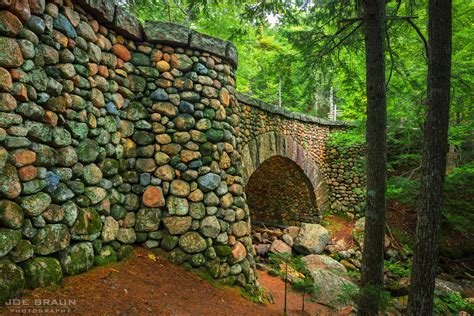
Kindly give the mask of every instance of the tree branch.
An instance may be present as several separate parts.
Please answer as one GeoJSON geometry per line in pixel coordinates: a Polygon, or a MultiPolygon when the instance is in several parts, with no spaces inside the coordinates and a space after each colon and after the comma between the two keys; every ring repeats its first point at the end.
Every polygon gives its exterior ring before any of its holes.
{"type": "MultiPolygon", "coordinates": [[[[387,16],[385,20],[406,20],[415,19],[419,17],[417,16],[387,16]]],[[[364,20],[364,17],[353,17],[355,18],[351,18],[343,19],[339,20],[339,23],[351,23],[364,20]]]]}
{"type": "Polygon", "coordinates": [[[405,20],[414,28],[416,32],[423,42],[424,44],[426,55],[427,59],[429,55],[428,44],[426,39],[421,31],[415,23],[409,19],[405,20]]]}
{"type": "Polygon", "coordinates": [[[360,22],[354,29],[345,36],[337,43],[332,47],[322,54],[323,55],[324,55],[328,54],[334,50],[338,47],[346,40],[352,35],[362,26],[363,22],[360,22]]]}
{"type": "Polygon", "coordinates": [[[386,90],[387,89],[391,79],[393,73],[394,65],[393,52],[391,48],[390,41],[389,32],[388,34],[388,29],[385,29],[385,33],[387,46],[387,49],[389,53],[390,57],[390,69],[389,76],[385,85],[386,90]]]}

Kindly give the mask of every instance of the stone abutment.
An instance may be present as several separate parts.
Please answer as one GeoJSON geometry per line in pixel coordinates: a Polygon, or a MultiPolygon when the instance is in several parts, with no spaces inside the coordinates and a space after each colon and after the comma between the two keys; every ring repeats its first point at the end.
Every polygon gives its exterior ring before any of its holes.
{"type": "MultiPolygon", "coordinates": [[[[343,122],[330,122],[284,111],[236,93],[237,50],[232,43],[192,31],[179,25],[155,22],[141,24],[121,7],[108,0],[0,0],[0,303],[23,290],[57,283],[65,276],[84,272],[96,265],[104,265],[127,257],[134,244],[163,249],[171,261],[205,269],[213,276],[229,283],[252,287],[256,284],[250,227],[251,215],[246,201],[245,188],[252,191],[252,173],[277,175],[283,171],[293,192],[301,191],[295,186],[304,184],[297,209],[280,212],[280,222],[310,220],[334,204],[349,209],[359,201],[346,180],[355,176],[346,165],[331,170],[326,139],[330,133],[347,128],[343,122]]],[[[339,154],[336,150],[330,154],[336,161],[339,154]]],[[[264,181],[256,190],[273,183],[264,181]]]]}

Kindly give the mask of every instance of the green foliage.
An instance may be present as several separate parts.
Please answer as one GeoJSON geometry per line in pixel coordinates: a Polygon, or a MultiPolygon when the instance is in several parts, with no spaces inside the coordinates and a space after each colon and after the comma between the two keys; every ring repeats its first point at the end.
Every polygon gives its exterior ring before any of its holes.
{"type": "Polygon", "coordinates": [[[355,270],[349,270],[348,269],[347,274],[350,278],[357,280],[356,281],[360,280],[361,273],[359,272],[361,271],[355,270]]]}
{"type": "MultiPolygon", "coordinates": [[[[444,222],[462,233],[468,233],[474,235],[474,185],[474,161],[463,166],[454,168],[451,173],[446,176],[445,181],[445,199],[443,211],[444,222]]],[[[387,198],[412,207],[417,207],[418,198],[420,187],[420,179],[410,179],[403,177],[393,177],[388,179],[387,186],[387,198]]]]}
{"type": "Polygon", "coordinates": [[[341,291],[335,299],[337,303],[347,306],[351,305],[352,304],[357,301],[358,296],[359,292],[359,288],[355,285],[350,283],[346,283],[342,285],[341,290],[341,291]]]}
{"type": "Polygon", "coordinates": [[[271,297],[271,293],[267,293],[262,287],[256,287],[251,285],[247,285],[245,288],[241,288],[240,291],[241,296],[252,302],[257,303],[264,304],[268,304],[274,300],[271,297]]]}
{"type": "Polygon", "coordinates": [[[460,294],[456,292],[446,291],[437,291],[436,289],[434,300],[434,310],[435,314],[440,315],[458,315],[462,311],[466,312],[470,314],[474,313],[474,304],[468,302],[462,298],[460,294]]]}
{"type": "Polygon", "coordinates": [[[410,264],[410,262],[392,262],[385,260],[384,263],[384,269],[390,274],[394,276],[403,277],[409,277],[411,273],[410,264]]]}
{"type": "MultiPolygon", "coordinates": [[[[335,103],[342,114],[339,118],[355,121],[364,126],[366,101],[365,94],[365,53],[362,28],[358,22],[341,24],[341,20],[360,15],[360,9],[350,1],[338,1],[320,2],[301,0],[144,0],[123,0],[124,5],[141,20],[158,20],[184,24],[191,28],[220,38],[232,40],[239,50],[239,68],[237,74],[237,89],[269,103],[278,104],[280,92],[283,106],[291,110],[327,118],[330,87],[334,90],[335,103]]],[[[420,139],[425,109],[427,61],[423,44],[415,30],[403,20],[391,20],[388,26],[389,44],[387,54],[388,139],[402,149],[401,154],[420,153],[420,139]]],[[[472,135],[474,113],[472,87],[474,70],[471,13],[474,4],[467,0],[454,0],[453,5],[453,47],[452,92],[450,142],[458,148],[472,135]]],[[[417,2],[409,1],[387,2],[387,15],[417,15],[414,21],[426,38],[427,0],[417,2]]],[[[344,143],[361,143],[365,133],[362,129],[357,129],[358,136],[340,140],[344,143]]],[[[395,170],[411,157],[405,156],[391,166],[395,170]]]]}
{"type": "Polygon", "coordinates": [[[343,149],[351,147],[361,146],[365,144],[365,128],[359,124],[353,128],[350,128],[342,132],[335,132],[331,133],[328,142],[329,145],[334,147],[343,149]]]}
{"type": "Polygon", "coordinates": [[[414,180],[403,177],[393,177],[388,179],[387,184],[387,197],[389,200],[393,200],[409,206],[416,207],[417,203],[420,186],[419,180],[414,180]]]}
{"type": "Polygon", "coordinates": [[[370,285],[370,284],[366,286],[359,289],[359,296],[361,295],[365,295],[370,297],[371,299],[378,300],[380,304],[380,311],[382,312],[386,311],[390,306],[391,308],[391,296],[390,292],[384,290],[376,286],[370,285]]]}

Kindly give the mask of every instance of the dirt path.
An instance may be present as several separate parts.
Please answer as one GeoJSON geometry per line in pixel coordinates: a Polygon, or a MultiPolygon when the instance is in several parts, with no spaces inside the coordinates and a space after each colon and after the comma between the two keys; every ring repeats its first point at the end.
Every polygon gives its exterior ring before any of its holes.
{"type": "MultiPolygon", "coordinates": [[[[84,274],[65,278],[61,286],[43,288],[26,291],[20,299],[24,299],[26,303],[34,305],[35,300],[51,300],[50,304],[70,300],[70,304],[66,307],[54,306],[32,306],[28,308],[58,308],[68,312],[73,315],[214,315],[282,315],[284,291],[284,282],[263,272],[259,274],[259,283],[273,293],[275,304],[264,305],[253,303],[241,297],[238,288],[217,288],[193,274],[160,258],[153,261],[147,255],[152,252],[142,248],[136,248],[134,257],[122,262],[104,267],[97,267],[84,274]]],[[[325,307],[312,302],[306,302],[306,313],[300,313],[301,297],[299,293],[290,292],[288,299],[288,315],[335,315],[325,307]]],[[[6,308],[0,308],[0,314],[13,314],[6,308]]],[[[41,314],[36,311],[28,310],[27,314],[41,314]]],[[[18,307],[14,307],[14,314],[18,315],[18,307]]]]}

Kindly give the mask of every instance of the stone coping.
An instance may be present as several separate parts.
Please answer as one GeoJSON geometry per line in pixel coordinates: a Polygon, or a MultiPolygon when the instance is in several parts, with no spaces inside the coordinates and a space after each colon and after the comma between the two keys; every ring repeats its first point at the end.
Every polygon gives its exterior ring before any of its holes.
{"type": "Polygon", "coordinates": [[[235,45],[231,42],[197,32],[178,24],[155,21],[146,21],[143,25],[127,11],[122,7],[116,4],[114,0],[74,0],[101,23],[127,38],[137,41],[146,41],[154,43],[160,43],[177,46],[187,47],[208,52],[224,59],[229,62],[235,70],[238,66],[238,53],[235,45]]]}
{"type": "MultiPolygon", "coordinates": [[[[146,21],[143,25],[127,11],[122,7],[116,4],[114,0],[76,0],[77,3],[89,12],[92,16],[105,25],[127,38],[137,41],[147,41],[153,43],[161,43],[176,46],[187,47],[204,51],[225,59],[237,70],[238,65],[238,50],[232,42],[224,40],[194,31],[181,25],[172,23],[155,21],[146,21]]],[[[332,121],[289,111],[283,108],[263,102],[241,93],[237,93],[238,100],[251,106],[257,107],[265,111],[304,122],[313,123],[329,126],[351,126],[350,122],[340,121],[332,121]]]]}
{"type": "Polygon", "coordinates": [[[349,122],[343,121],[332,121],[303,114],[290,111],[284,108],[273,105],[267,103],[242,93],[236,91],[236,96],[239,101],[246,104],[274,114],[280,115],[290,119],[293,119],[309,123],[314,123],[322,125],[340,127],[349,127],[353,125],[349,122]]]}

